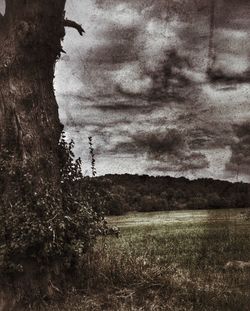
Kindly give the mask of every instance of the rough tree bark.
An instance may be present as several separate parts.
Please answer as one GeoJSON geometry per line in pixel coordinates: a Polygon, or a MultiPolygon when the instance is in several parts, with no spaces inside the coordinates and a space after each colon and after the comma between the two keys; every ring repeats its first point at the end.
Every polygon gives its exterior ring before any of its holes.
{"type": "Polygon", "coordinates": [[[47,156],[51,157],[51,163],[43,163],[39,176],[50,178],[54,183],[58,176],[58,163],[56,150],[62,128],[58,116],[58,110],[53,88],[54,67],[56,60],[60,55],[61,41],[64,35],[63,21],[65,0],[50,1],[46,0],[6,0],[6,12],[1,21],[0,40],[1,49],[0,54],[0,145],[1,151],[7,149],[15,158],[27,163],[31,161],[38,161],[47,156]]]}
{"type": "MultiPolygon", "coordinates": [[[[74,22],[65,19],[65,0],[6,0],[6,11],[4,16],[0,15],[0,144],[0,155],[7,150],[12,159],[18,160],[25,166],[31,163],[38,169],[32,173],[38,188],[40,179],[46,179],[54,188],[58,187],[59,171],[58,144],[62,129],[58,114],[58,108],[54,93],[53,81],[55,64],[62,51],[61,42],[65,34],[64,26],[75,28],[81,35],[84,31],[81,26],[74,22]]],[[[8,189],[8,180],[3,194],[6,202],[11,198],[12,194],[8,189]]],[[[1,308],[1,296],[0,298],[0,310],[1,308]]]]}
{"type": "Polygon", "coordinates": [[[73,27],[82,35],[84,31],[81,26],[74,22],[64,18],[64,9],[66,0],[6,0],[6,14],[0,18],[0,134],[0,152],[6,149],[12,153],[15,159],[20,159],[24,164],[30,161],[36,161],[40,162],[41,172],[35,174],[47,178],[56,185],[58,176],[57,146],[62,128],[58,115],[58,108],[53,89],[54,66],[62,51],[61,42],[65,34],[64,26],[73,27]],[[46,157],[50,157],[52,161],[46,163],[41,160],[46,157]]]}

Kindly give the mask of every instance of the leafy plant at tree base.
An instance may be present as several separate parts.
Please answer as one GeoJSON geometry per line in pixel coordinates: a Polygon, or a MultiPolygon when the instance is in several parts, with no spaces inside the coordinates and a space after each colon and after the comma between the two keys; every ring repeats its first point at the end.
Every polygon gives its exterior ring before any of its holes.
{"type": "MultiPolygon", "coordinates": [[[[81,171],[81,159],[74,160],[73,141],[66,143],[64,133],[58,147],[61,171],[57,190],[38,176],[34,176],[34,172],[41,170],[44,160],[24,167],[21,162],[10,159],[7,152],[2,154],[0,162],[0,250],[0,278],[2,282],[23,276],[27,271],[27,264],[36,267],[42,275],[47,275],[48,282],[55,275],[62,275],[79,267],[83,256],[93,244],[97,236],[108,231],[101,210],[97,208],[99,196],[89,190],[85,194],[83,184],[83,177],[81,171]],[[12,199],[7,201],[4,194],[7,190],[12,192],[12,199]],[[2,184],[2,180],[9,181],[2,184]],[[37,186],[39,181],[39,191],[37,186]]],[[[47,163],[51,162],[48,157],[47,163]]]]}

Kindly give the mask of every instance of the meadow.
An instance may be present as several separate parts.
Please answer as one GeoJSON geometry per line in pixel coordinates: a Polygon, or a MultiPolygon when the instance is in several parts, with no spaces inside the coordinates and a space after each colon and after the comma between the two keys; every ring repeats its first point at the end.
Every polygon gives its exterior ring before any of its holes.
{"type": "Polygon", "coordinates": [[[72,292],[61,305],[54,307],[50,306],[48,310],[95,311],[103,310],[118,311],[148,311],[189,311],[193,310],[202,311],[250,311],[250,269],[231,268],[224,269],[226,263],[233,260],[250,261],[250,221],[244,217],[245,210],[227,209],[229,210],[164,212],[146,213],[132,213],[124,216],[107,218],[110,224],[119,226],[121,232],[119,238],[113,237],[100,238],[85,263],[85,272],[81,279],[82,292],[72,290],[72,292]]]}

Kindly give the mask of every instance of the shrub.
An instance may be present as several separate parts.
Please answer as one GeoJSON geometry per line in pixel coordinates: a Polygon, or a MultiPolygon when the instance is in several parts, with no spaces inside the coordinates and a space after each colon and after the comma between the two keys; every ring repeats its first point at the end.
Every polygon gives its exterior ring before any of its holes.
{"type": "MultiPolygon", "coordinates": [[[[3,155],[0,164],[0,181],[7,181],[8,185],[2,186],[1,190],[0,213],[0,279],[4,280],[9,277],[24,273],[25,262],[30,261],[39,267],[39,271],[52,271],[56,265],[63,272],[76,267],[80,264],[82,256],[93,244],[97,236],[106,230],[101,211],[92,204],[98,204],[97,196],[92,193],[82,193],[82,182],[81,163],[80,159],[74,160],[73,142],[67,143],[63,135],[58,148],[60,163],[60,178],[57,190],[45,180],[39,180],[39,190],[35,181],[34,173],[36,168],[31,164],[25,166],[19,161],[10,160],[7,153],[3,155]],[[8,186],[8,192],[12,191],[12,198],[7,200],[3,196],[8,186]]],[[[49,156],[46,161],[50,161],[49,156]]]]}

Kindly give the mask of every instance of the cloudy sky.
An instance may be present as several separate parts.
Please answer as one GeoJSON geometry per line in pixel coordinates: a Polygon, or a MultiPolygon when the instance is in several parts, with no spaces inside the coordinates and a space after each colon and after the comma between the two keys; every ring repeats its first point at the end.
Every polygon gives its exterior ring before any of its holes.
{"type": "Polygon", "coordinates": [[[250,48],[249,32],[250,28],[250,0],[215,0],[214,62],[210,72],[221,77],[221,81],[215,83],[207,74],[210,21],[210,0],[67,0],[66,16],[82,24],[86,32],[83,38],[73,29],[68,29],[63,44],[66,53],[57,64],[55,86],[62,121],[69,139],[73,138],[76,144],[75,151],[77,155],[82,157],[84,174],[90,174],[90,163],[88,153],[88,136],[92,136],[96,154],[97,171],[99,175],[109,173],[131,173],[159,175],[185,176],[191,178],[208,177],[232,180],[241,180],[250,181],[250,48]]]}

